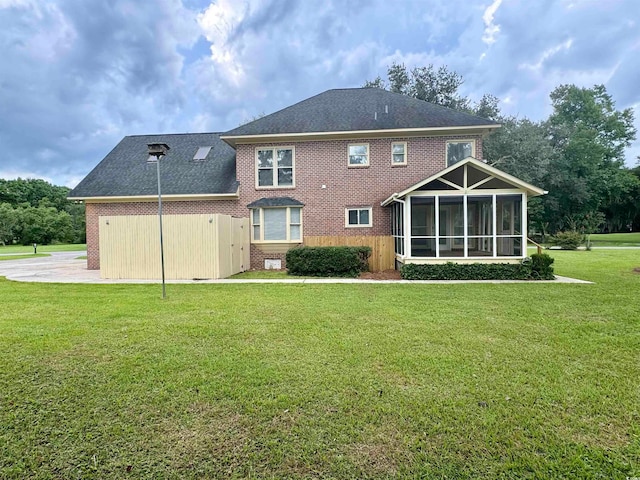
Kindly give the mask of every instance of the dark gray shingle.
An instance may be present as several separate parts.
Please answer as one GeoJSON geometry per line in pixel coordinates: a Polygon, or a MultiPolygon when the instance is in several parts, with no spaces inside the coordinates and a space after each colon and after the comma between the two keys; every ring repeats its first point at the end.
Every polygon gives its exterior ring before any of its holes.
{"type": "Polygon", "coordinates": [[[247,205],[247,208],[255,208],[274,207],[297,206],[304,206],[304,203],[290,197],[269,197],[259,199],[247,205]]]}
{"type": "Polygon", "coordinates": [[[273,134],[327,132],[445,127],[486,126],[498,125],[490,120],[377,88],[351,88],[330,90],[222,134],[222,136],[260,135],[273,134]]]}
{"type": "Polygon", "coordinates": [[[157,194],[157,184],[156,163],[147,163],[148,155],[147,143],[167,143],[171,149],[161,161],[161,182],[163,195],[178,194],[182,195],[199,194],[224,194],[235,193],[238,187],[235,168],[235,150],[221,140],[218,133],[200,133],[196,134],[179,134],[126,136],[69,194],[70,198],[152,195],[157,194]],[[212,146],[205,160],[192,160],[198,148],[212,146]]]}

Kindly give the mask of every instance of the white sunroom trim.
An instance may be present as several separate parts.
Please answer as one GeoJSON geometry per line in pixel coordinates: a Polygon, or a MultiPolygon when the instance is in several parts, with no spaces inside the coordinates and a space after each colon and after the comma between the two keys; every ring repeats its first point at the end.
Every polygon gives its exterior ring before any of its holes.
{"type": "MultiPolygon", "coordinates": [[[[468,164],[489,175],[504,181],[513,185],[515,189],[525,190],[531,196],[543,195],[549,192],[532,185],[482,162],[472,157],[467,158],[454,164],[398,193],[395,193],[382,202],[380,206],[386,206],[398,198],[404,197],[421,187],[435,180],[439,180],[448,185],[453,186],[459,190],[454,193],[459,194],[471,191],[475,191],[473,187],[477,187],[479,182],[471,186],[467,186],[467,178],[466,173],[468,164]],[[464,168],[464,186],[457,186],[451,182],[441,178],[451,172],[459,168],[464,168]]],[[[485,189],[481,191],[486,194],[493,191],[485,189]]],[[[446,191],[438,191],[440,195],[445,193],[446,191]]]]}
{"type": "Polygon", "coordinates": [[[404,255],[395,254],[396,259],[404,263],[436,263],[444,261],[466,262],[471,261],[494,261],[506,262],[520,260],[527,256],[527,240],[528,236],[527,223],[527,208],[528,196],[526,191],[506,190],[499,191],[477,191],[464,193],[451,191],[437,192],[417,192],[408,195],[403,199],[398,198],[393,200],[403,205],[403,220],[404,224],[403,241],[404,255]],[[491,197],[492,211],[492,229],[491,233],[492,255],[484,255],[478,256],[468,255],[469,238],[489,237],[489,235],[469,235],[468,216],[468,198],[477,196],[491,197]],[[463,235],[440,235],[440,199],[444,196],[451,196],[462,197],[463,215],[463,235]],[[498,234],[498,221],[497,208],[499,196],[519,196],[521,204],[520,219],[520,234],[498,234]],[[412,199],[426,196],[434,198],[434,235],[411,235],[412,223],[412,199]],[[414,237],[422,238],[427,237],[432,238],[435,243],[435,256],[413,256],[411,246],[414,237]],[[456,238],[463,238],[462,256],[442,256],[440,242],[443,238],[452,240],[456,238]],[[498,255],[498,241],[505,238],[519,238],[521,242],[520,255],[498,255]]]}

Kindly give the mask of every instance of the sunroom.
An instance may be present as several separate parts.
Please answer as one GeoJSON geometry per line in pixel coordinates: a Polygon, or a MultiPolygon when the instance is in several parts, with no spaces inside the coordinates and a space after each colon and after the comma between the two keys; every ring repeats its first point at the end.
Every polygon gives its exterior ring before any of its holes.
{"type": "Polygon", "coordinates": [[[531,197],[546,194],[544,190],[529,184],[471,157],[467,158],[385,200],[381,205],[391,207],[392,232],[397,264],[412,263],[476,262],[495,263],[506,263],[519,261],[527,255],[527,200],[531,197]]]}

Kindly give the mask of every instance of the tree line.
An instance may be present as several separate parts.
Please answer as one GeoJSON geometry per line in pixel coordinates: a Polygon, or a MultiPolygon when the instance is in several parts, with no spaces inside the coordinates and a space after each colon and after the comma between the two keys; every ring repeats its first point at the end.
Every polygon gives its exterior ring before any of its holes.
{"type": "Polygon", "coordinates": [[[628,169],[625,165],[624,149],[637,137],[632,109],[618,110],[603,84],[585,88],[572,85],[560,85],[551,92],[550,99],[553,110],[547,119],[536,122],[527,118],[505,115],[500,111],[499,100],[491,94],[485,94],[475,104],[458,92],[464,80],[461,76],[444,66],[437,69],[432,65],[407,69],[405,65],[396,63],[388,67],[386,80],[379,77],[365,83],[364,87],[378,87],[490,119],[503,125],[483,140],[483,155],[486,162],[529,183],[548,190],[548,195],[531,199],[529,206],[530,230],[543,235],[566,231],[579,231],[587,233],[602,231],[620,232],[640,229],[640,166],[628,169]]]}
{"type": "Polygon", "coordinates": [[[55,185],[40,179],[20,179],[14,180],[8,180],[0,179],[0,244],[7,245],[16,243],[26,245],[34,243],[41,244],[49,244],[53,242],[68,243],[86,243],[85,220],[85,204],[76,204],[66,199],[70,188],[55,185]]]}

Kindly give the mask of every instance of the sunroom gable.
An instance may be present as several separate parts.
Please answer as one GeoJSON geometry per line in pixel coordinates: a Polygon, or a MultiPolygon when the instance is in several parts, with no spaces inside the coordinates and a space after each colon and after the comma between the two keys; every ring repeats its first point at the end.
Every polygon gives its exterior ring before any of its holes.
{"type": "Polygon", "coordinates": [[[480,190],[497,189],[516,189],[525,191],[530,196],[538,196],[548,193],[543,190],[472,157],[468,157],[463,160],[398,193],[395,193],[380,204],[385,207],[396,199],[401,198],[414,191],[435,190],[457,190],[463,193],[480,190]]]}

